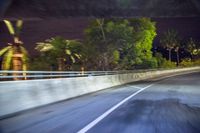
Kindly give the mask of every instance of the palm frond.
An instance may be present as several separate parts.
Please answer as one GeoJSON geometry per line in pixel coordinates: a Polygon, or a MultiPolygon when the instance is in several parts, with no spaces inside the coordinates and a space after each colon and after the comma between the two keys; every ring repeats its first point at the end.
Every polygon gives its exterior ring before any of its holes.
{"type": "Polygon", "coordinates": [[[16,23],[16,27],[21,28],[22,28],[23,22],[22,20],[18,20],[16,23]]]}
{"type": "Polygon", "coordinates": [[[74,57],[72,56],[70,56],[71,59],[74,64],[76,61],[74,57]]]}
{"type": "Polygon", "coordinates": [[[22,29],[23,21],[21,20],[17,20],[16,25],[16,33],[18,37],[22,29]]]}
{"type": "Polygon", "coordinates": [[[45,52],[53,49],[54,48],[52,44],[48,43],[38,42],[40,43],[36,43],[37,45],[35,49],[41,52],[45,52]]]}
{"type": "Polygon", "coordinates": [[[12,46],[8,46],[0,50],[0,56],[1,56],[7,52],[11,47],[12,46]]]}
{"type": "Polygon", "coordinates": [[[4,22],[6,25],[11,35],[15,35],[14,27],[13,26],[11,22],[7,20],[4,20],[4,22]]]}
{"type": "Polygon", "coordinates": [[[22,46],[20,46],[20,49],[23,55],[22,58],[23,63],[26,63],[28,60],[28,53],[26,49],[22,46]]]}
{"type": "Polygon", "coordinates": [[[3,63],[2,65],[3,67],[3,70],[9,70],[11,67],[11,63],[13,55],[13,50],[11,47],[11,50],[10,48],[4,56],[2,64],[3,63]]]}
{"type": "Polygon", "coordinates": [[[67,55],[71,55],[71,51],[68,49],[66,49],[66,53],[67,55]]]}
{"type": "Polygon", "coordinates": [[[81,55],[79,54],[75,54],[77,53],[73,54],[79,59],[81,58],[81,55]]]}

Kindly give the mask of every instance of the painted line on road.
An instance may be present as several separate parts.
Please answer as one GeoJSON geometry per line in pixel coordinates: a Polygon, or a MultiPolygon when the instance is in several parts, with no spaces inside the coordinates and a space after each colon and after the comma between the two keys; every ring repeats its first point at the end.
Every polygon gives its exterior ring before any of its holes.
{"type": "Polygon", "coordinates": [[[128,85],[125,86],[137,89],[142,89],[143,87],[134,86],[128,85]]]}
{"type": "Polygon", "coordinates": [[[120,106],[136,95],[141,92],[150,87],[154,85],[155,84],[150,84],[152,85],[149,85],[143,88],[139,88],[141,89],[139,90],[126,98],[111,108],[104,113],[100,116],[91,122],[83,128],[76,133],[85,133],[97,124],[107,116],[115,110],[120,106]]]}

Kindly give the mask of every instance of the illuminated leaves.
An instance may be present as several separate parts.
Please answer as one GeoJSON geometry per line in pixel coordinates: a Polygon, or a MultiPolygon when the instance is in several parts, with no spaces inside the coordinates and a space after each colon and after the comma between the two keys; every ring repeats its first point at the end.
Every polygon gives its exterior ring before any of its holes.
{"type": "Polygon", "coordinates": [[[80,60],[81,56],[80,51],[79,47],[80,48],[81,43],[76,40],[67,40],[61,37],[56,37],[54,38],[53,38],[45,40],[45,42],[39,42],[35,48],[38,51],[42,53],[46,57],[47,61],[53,63],[51,64],[55,64],[56,61],[57,63],[57,59],[58,59],[62,59],[62,62],[61,61],[58,63],[58,67],[60,63],[68,62],[69,62],[69,59],[72,63],[76,63],[77,60],[80,60]]]}

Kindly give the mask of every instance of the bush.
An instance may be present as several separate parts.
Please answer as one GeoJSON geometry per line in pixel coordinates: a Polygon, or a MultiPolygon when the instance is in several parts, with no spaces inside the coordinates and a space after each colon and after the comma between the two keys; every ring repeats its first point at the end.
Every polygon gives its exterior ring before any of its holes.
{"type": "Polygon", "coordinates": [[[168,60],[164,59],[163,64],[159,67],[162,68],[175,68],[176,67],[176,63],[172,62],[168,60]]]}
{"type": "Polygon", "coordinates": [[[162,54],[158,53],[157,54],[156,52],[155,57],[157,61],[159,69],[160,68],[175,68],[176,66],[177,65],[173,62],[169,61],[164,58],[163,58],[162,54]]]}
{"type": "Polygon", "coordinates": [[[134,66],[137,68],[142,69],[151,69],[159,67],[158,66],[157,59],[153,57],[152,58],[147,60],[148,59],[142,60],[142,63],[138,65],[134,66]]]}
{"type": "Polygon", "coordinates": [[[200,66],[200,59],[198,59],[194,61],[194,65],[196,66],[200,66]]]}
{"type": "Polygon", "coordinates": [[[50,63],[43,58],[41,57],[37,57],[30,60],[30,70],[35,71],[50,71],[51,70],[51,66],[50,63]]]}
{"type": "Polygon", "coordinates": [[[183,67],[190,67],[194,65],[194,62],[190,61],[192,60],[188,58],[184,59],[183,59],[179,65],[183,67]]]}
{"type": "Polygon", "coordinates": [[[148,68],[153,68],[151,69],[156,68],[158,67],[158,63],[156,58],[152,57],[152,59],[151,60],[147,60],[146,63],[145,63],[148,68]]]}

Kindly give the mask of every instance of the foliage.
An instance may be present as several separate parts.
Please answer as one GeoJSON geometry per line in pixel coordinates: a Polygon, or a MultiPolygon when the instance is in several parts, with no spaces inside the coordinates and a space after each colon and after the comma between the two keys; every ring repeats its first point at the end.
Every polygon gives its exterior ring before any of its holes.
{"type": "Polygon", "coordinates": [[[119,63],[120,51],[123,47],[129,44],[132,39],[132,30],[133,30],[131,26],[129,26],[129,22],[126,20],[120,21],[102,20],[98,19],[92,22],[91,22],[90,26],[85,30],[86,38],[86,42],[87,46],[91,47],[95,53],[88,54],[90,55],[94,55],[96,59],[90,58],[86,59],[90,61],[91,62],[86,62],[90,64],[89,66],[94,66],[99,70],[106,70],[116,68],[118,63],[119,63]]]}
{"type": "Polygon", "coordinates": [[[193,61],[194,66],[200,66],[200,59],[197,59],[193,61]]]}
{"type": "MultiPolygon", "coordinates": [[[[5,70],[11,70],[13,65],[12,62],[12,61],[14,54],[14,47],[11,43],[11,45],[4,48],[0,50],[0,56],[3,56],[2,69],[5,70]]],[[[28,53],[24,47],[20,46],[19,49],[20,52],[21,50],[22,58],[21,56],[22,66],[22,70],[27,70],[28,62],[28,53]]]]}
{"type": "Polygon", "coordinates": [[[160,68],[176,68],[176,63],[170,61],[165,59],[163,63],[160,68]]]}
{"type": "Polygon", "coordinates": [[[39,71],[37,70],[44,71],[51,71],[56,69],[51,68],[51,64],[52,66],[51,62],[47,61],[45,57],[43,56],[38,56],[40,57],[35,57],[31,59],[30,58],[31,65],[30,66],[30,70],[35,71],[39,71]]]}
{"type": "Polygon", "coordinates": [[[145,18],[141,18],[139,19],[132,19],[130,20],[130,24],[133,28],[131,37],[132,37],[131,43],[130,43],[123,48],[123,53],[122,62],[123,68],[128,69],[133,69],[133,67],[140,68],[155,67],[157,66],[152,64],[156,64],[156,60],[153,59],[152,54],[152,50],[151,52],[153,40],[155,38],[156,34],[156,32],[155,23],[150,20],[151,19],[145,18]]]}
{"type": "Polygon", "coordinates": [[[200,59],[192,60],[190,58],[186,58],[185,60],[184,58],[180,64],[180,66],[185,67],[199,66],[200,66],[200,59]]]}
{"type": "Polygon", "coordinates": [[[117,64],[120,58],[120,54],[118,50],[114,50],[116,51],[113,51],[113,64],[117,64]]]}
{"type": "Polygon", "coordinates": [[[175,48],[178,56],[178,50],[180,46],[180,44],[179,39],[180,41],[178,34],[176,30],[170,29],[171,30],[167,30],[166,33],[165,31],[160,40],[160,43],[161,47],[166,48],[169,52],[169,61],[171,61],[171,53],[172,49],[173,49],[175,48]]]}
{"type": "Polygon", "coordinates": [[[41,56],[46,57],[46,59],[49,63],[53,65],[57,65],[57,67],[63,67],[59,69],[65,69],[63,68],[65,64],[62,63],[65,63],[72,64],[77,62],[81,57],[80,51],[81,47],[81,43],[76,40],[65,40],[64,38],[60,37],[56,37],[54,38],[48,39],[44,42],[41,42],[37,43],[37,45],[35,49],[41,53],[41,56]]]}
{"type": "Polygon", "coordinates": [[[185,59],[183,59],[180,64],[180,66],[185,67],[190,67],[194,65],[194,64],[191,59],[187,58],[185,59]]]}
{"type": "Polygon", "coordinates": [[[164,33],[162,37],[161,38],[160,42],[161,46],[168,49],[172,49],[173,48],[177,45],[179,45],[179,39],[177,31],[172,29],[170,29],[165,32],[164,33]]]}
{"type": "Polygon", "coordinates": [[[156,52],[155,55],[155,59],[156,57],[158,67],[160,68],[165,61],[167,59],[163,58],[163,57],[161,53],[156,52]]]}
{"type": "Polygon", "coordinates": [[[143,60],[143,62],[139,67],[139,69],[146,69],[153,68],[151,69],[156,68],[158,67],[158,63],[156,59],[157,58],[152,57],[151,60],[143,60]]]}
{"type": "Polygon", "coordinates": [[[16,69],[13,67],[17,64],[13,64],[13,58],[16,54],[20,54],[21,56],[18,60],[20,61],[22,65],[20,70],[27,70],[28,62],[28,53],[26,49],[22,46],[22,42],[18,40],[20,39],[18,38],[22,28],[23,22],[22,20],[17,20],[15,28],[10,21],[6,20],[4,20],[5,23],[8,29],[8,30],[13,37],[14,39],[14,43],[12,44],[8,43],[8,46],[0,50],[0,56],[3,56],[2,68],[3,70],[7,70],[16,69]]]}
{"type": "Polygon", "coordinates": [[[194,57],[200,55],[200,46],[196,43],[198,42],[195,42],[191,37],[190,40],[186,43],[185,47],[186,51],[188,51],[192,56],[193,59],[194,57]]]}
{"type": "MultiPolygon", "coordinates": [[[[115,68],[120,69],[131,69],[135,66],[152,66],[146,64],[155,64],[157,63],[152,63],[154,59],[153,59],[151,50],[153,41],[156,35],[155,23],[149,19],[145,18],[139,19],[121,20],[117,19],[111,20],[110,19],[106,20],[97,20],[93,21],[85,31],[86,37],[86,44],[92,47],[96,53],[90,53],[95,55],[95,59],[89,58],[90,62],[99,70],[106,70],[115,68]],[[118,58],[116,61],[116,55],[118,52],[118,58]]],[[[157,65],[151,65],[154,67],[157,65]]]]}
{"type": "Polygon", "coordinates": [[[160,68],[175,68],[176,67],[175,63],[165,59],[165,57],[164,59],[161,53],[156,53],[155,56],[156,59],[158,64],[157,63],[159,69],[160,68]]]}

